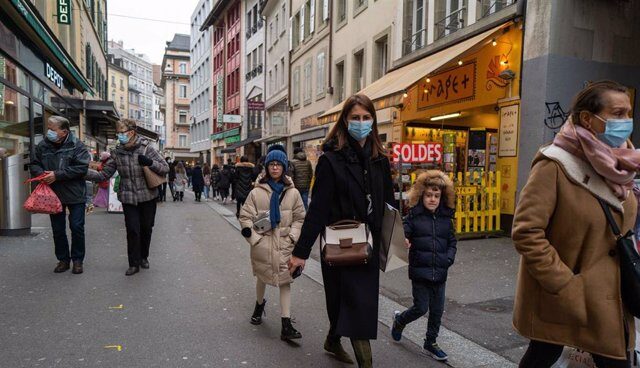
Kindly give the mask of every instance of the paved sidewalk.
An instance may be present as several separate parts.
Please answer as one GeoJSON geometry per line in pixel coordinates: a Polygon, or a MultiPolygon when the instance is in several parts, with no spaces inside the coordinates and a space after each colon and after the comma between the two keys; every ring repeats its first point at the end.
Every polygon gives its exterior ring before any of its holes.
{"type": "MultiPolygon", "coordinates": [[[[508,238],[459,241],[456,263],[450,270],[447,288],[447,300],[439,344],[450,354],[449,365],[456,367],[515,367],[525,351],[527,340],[516,334],[511,325],[511,320],[516,277],[519,258],[508,238]]],[[[392,310],[407,308],[412,304],[411,285],[406,273],[406,267],[386,274],[381,272],[380,322],[388,326],[391,322],[392,310]]],[[[417,347],[422,345],[427,322],[427,318],[423,318],[408,326],[405,334],[417,347]]],[[[236,203],[229,203],[223,206],[220,201],[208,201],[207,203],[233,226],[239,227],[235,215],[236,203]]],[[[305,268],[305,274],[320,283],[319,252],[314,250],[311,257],[316,261],[305,268]]]]}

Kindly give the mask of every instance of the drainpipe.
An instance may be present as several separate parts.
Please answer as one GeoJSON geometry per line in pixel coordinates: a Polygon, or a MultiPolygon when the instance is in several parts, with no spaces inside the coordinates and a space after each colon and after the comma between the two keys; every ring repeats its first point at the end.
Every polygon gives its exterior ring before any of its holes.
{"type": "Polygon", "coordinates": [[[333,58],[332,57],[333,51],[332,53],[333,37],[333,16],[332,18],[333,10],[333,0],[329,0],[329,7],[328,11],[329,19],[328,18],[329,24],[329,39],[328,62],[328,68],[327,66],[328,74],[327,72],[328,80],[328,85],[327,92],[333,96],[332,72],[333,68],[332,62],[333,58]]]}

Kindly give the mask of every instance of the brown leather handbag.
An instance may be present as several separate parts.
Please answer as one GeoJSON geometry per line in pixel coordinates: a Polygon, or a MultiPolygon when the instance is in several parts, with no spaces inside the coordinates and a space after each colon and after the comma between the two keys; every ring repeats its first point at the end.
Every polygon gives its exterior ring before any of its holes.
{"type": "MultiPolygon", "coordinates": [[[[147,166],[142,166],[143,172],[148,189],[152,189],[156,188],[166,182],[166,177],[158,174],[154,172],[147,166]]],[[[147,150],[148,146],[145,146],[145,149],[142,155],[146,155],[147,150]]]]}
{"type": "Polygon", "coordinates": [[[330,266],[347,266],[364,265],[370,262],[373,250],[372,243],[372,237],[367,224],[353,220],[342,220],[326,227],[324,232],[320,237],[321,252],[324,262],[330,266]]]}

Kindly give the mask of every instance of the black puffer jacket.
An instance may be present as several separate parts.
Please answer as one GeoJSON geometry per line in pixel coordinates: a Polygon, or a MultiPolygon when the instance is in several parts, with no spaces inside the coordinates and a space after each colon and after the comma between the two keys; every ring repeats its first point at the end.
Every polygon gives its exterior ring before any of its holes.
{"type": "Polygon", "coordinates": [[[313,176],[313,171],[312,164],[308,161],[305,152],[298,152],[290,162],[289,175],[292,177],[294,185],[299,191],[304,192],[309,191],[309,190],[313,176]]]}
{"type": "Polygon", "coordinates": [[[253,183],[256,177],[255,174],[255,168],[254,164],[247,162],[241,162],[236,164],[235,175],[235,183],[236,198],[241,199],[246,199],[253,188],[253,183]]]}
{"type": "Polygon", "coordinates": [[[412,243],[409,253],[409,279],[416,281],[424,281],[434,283],[446,282],[448,269],[454,262],[457,249],[457,241],[455,237],[452,220],[454,211],[441,203],[434,213],[425,208],[420,200],[410,211],[404,222],[405,237],[412,243]]]}
{"type": "Polygon", "coordinates": [[[56,193],[62,204],[78,204],[86,202],[86,189],[85,176],[88,171],[88,165],[91,158],[86,146],[70,132],[64,142],[60,146],[51,142],[46,138],[36,146],[35,153],[31,163],[30,170],[33,177],[39,176],[46,171],[53,171],[55,174],[56,181],[51,184],[51,189],[56,193]]]}

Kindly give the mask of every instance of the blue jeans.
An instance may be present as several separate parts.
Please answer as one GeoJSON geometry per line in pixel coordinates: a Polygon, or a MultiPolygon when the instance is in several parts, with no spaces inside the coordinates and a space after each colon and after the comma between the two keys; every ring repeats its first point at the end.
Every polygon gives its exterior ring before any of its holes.
{"type": "Polygon", "coordinates": [[[205,198],[209,199],[209,192],[210,188],[209,185],[205,185],[204,188],[204,194],[205,198]]]}
{"type": "Polygon", "coordinates": [[[55,247],[55,255],[59,261],[69,262],[70,260],[82,262],[85,256],[85,236],[84,232],[85,218],[85,203],[79,204],[71,204],[63,205],[63,210],[60,214],[50,215],[51,222],[55,247]],[[67,207],[69,210],[69,226],[72,235],[71,252],[69,250],[69,244],[66,232],[66,220],[65,216],[67,207]]]}
{"type": "Polygon", "coordinates": [[[446,283],[438,284],[434,284],[418,281],[412,281],[412,292],[414,301],[414,305],[401,314],[397,318],[397,322],[403,325],[410,323],[425,315],[428,311],[429,313],[425,344],[426,345],[435,343],[438,335],[442,317],[444,311],[445,297],[445,289],[446,283]]]}
{"type": "Polygon", "coordinates": [[[300,192],[303,202],[306,211],[307,209],[308,211],[308,200],[309,192],[308,190],[306,191],[300,191],[300,192]]]}

